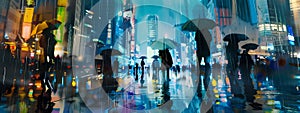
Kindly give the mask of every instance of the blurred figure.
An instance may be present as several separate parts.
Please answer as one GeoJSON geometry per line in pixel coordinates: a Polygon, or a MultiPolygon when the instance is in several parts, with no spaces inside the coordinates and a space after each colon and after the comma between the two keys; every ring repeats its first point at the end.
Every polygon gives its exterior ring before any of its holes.
{"type": "Polygon", "coordinates": [[[128,74],[128,75],[132,75],[133,74],[134,76],[134,64],[135,66],[133,58],[130,58],[128,66],[129,67],[128,74]]]}
{"type": "Polygon", "coordinates": [[[134,72],[135,77],[135,81],[138,81],[138,70],[139,66],[138,63],[135,63],[134,72]]]}
{"type": "Polygon", "coordinates": [[[173,63],[172,57],[169,51],[169,49],[164,49],[166,50],[159,50],[159,55],[161,59],[162,63],[162,66],[161,66],[164,78],[166,77],[166,80],[169,81],[170,81],[169,72],[170,68],[172,67],[173,63]],[[165,75],[165,70],[167,73],[167,75],[165,75]]]}
{"type": "Polygon", "coordinates": [[[145,83],[144,82],[144,78],[145,68],[145,63],[143,58],[141,61],[141,72],[142,70],[141,79],[141,84],[145,83]]]}
{"type": "Polygon", "coordinates": [[[49,89],[45,92],[43,92],[38,96],[37,103],[37,108],[36,113],[51,113],[53,109],[54,105],[53,101],[52,103],[51,101],[52,97],[51,96],[51,91],[52,93],[51,89],[49,89]]]}
{"type": "Polygon", "coordinates": [[[155,58],[152,63],[153,75],[153,80],[157,81],[156,80],[158,79],[159,73],[160,64],[157,58],[155,58]]]}
{"type": "Polygon", "coordinates": [[[180,68],[179,64],[176,64],[174,67],[174,69],[176,77],[177,77],[180,72],[180,68]]]}
{"type": "Polygon", "coordinates": [[[239,66],[242,78],[242,80],[244,84],[244,92],[246,97],[246,101],[249,102],[252,107],[256,109],[262,109],[261,107],[262,105],[254,102],[255,98],[254,95],[256,94],[256,90],[254,88],[253,82],[250,76],[251,74],[251,70],[253,65],[254,67],[254,62],[251,57],[248,53],[249,50],[244,50],[242,54],[241,53],[240,64],[239,66]]]}
{"type": "Polygon", "coordinates": [[[238,66],[239,61],[238,57],[240,53],[239,47],[238,43],[241,41],[249,39],[248,38],[247,36],[239,34],[231,34],[226,36],[222,39],[225,41],[228,41],[228,45],[224,48],[226,48],[226,59],[228,60],[228,64],[226,66],[226,71],[230,82],[231,92],[233,95],[232,99],[231,97],[231,103],[232,101],[231,107],[234,109],[240,110],[245,108],[246,106],[246,101],[243,91],[244,93],[242,82],[239,78],[242,75],[238,72],[240,72],[239,65],[238,66]]]}
{"type": "Polygon", "coordinates": [[[24,97],[21,97],[21,99],[19,103],[19,113],[28,113],[28,107],[25,101],[24,102],[24,97]]]}
{"type": "Polygon", "coordinates": [[[4,91],[5,95],[10,94],[12,93],[12,89],[11,91],[13,84],[13,78],[15,73],[14,72],[14,62],[13,64],[14,60],[12,53],[11,55],[11,50],[9,45],[8,44],[5,48],[4,54],[2,58],[3,62],[3,76],[2,74],[3,78],[2,81],[4,85],[4,91]],[[10,63],[5,63],[5,62],[9,62],[10,63]]]}
{"type": "MultiPolygon", "coordinates": [[[[201,63],[204,58],[205,67],[204,65],[204,78],[203,83],[204,81],[204,87],[206,91],[208,87],[208,85],[210,80],[209,79],[211,69],[210,64],[210,45],[209,45],[212,39],[210,34],[208,30],[197,30],[196,33],[195,40],[197,45],[197,52],[196,50],[198,61],[198,65],[199,67],[197,71],[199,72],[203,66],[201,66],[201,63]]],[[[201,96],[201,89],[202,87],[200,82],[197,91],[199,96],[201,96]]],[[[199,76],[199,80],[201,80],[201,75],[197,75],[199,76]]]]}
{"type": "Polygon", "coordinates": [[[113,63],[114,68],[113,66],[114,75],[117,76],[118,76],[119,63],[118,58],[116,58],[113,63]]]}

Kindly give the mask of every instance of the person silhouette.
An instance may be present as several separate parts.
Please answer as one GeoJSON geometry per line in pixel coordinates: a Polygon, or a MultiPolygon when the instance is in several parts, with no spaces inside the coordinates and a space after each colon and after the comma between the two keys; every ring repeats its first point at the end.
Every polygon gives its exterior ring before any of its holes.
{"type": "Polygon", "coordinates": [[[261,107],[262,105],[258,103],[254,102],[255,98],[254,95],[256,94],[256,90],[254,88],[253,82],[250,76],[251,74],[252,66],[254,66],[254,62],[251,57],[248,53],[249,50],[247,49],[245,50],[244,50],[242,54],[241,54],[239,66],[242,78],[242,80],[244,84],[244,92],[246,99],[246,101],[250,103],[249,105],[256,109],[262,109],[261,107]]]}
{"type": "Polygon", "coordinates": [[[159,75],[159,69],[160,65],[159,62],[157,58],[155,58],[152,63],[153,74],[153,78],[152,76],[153,80],[155,80],[156,81],[159,75]]]}
{"type": "MultiPolygon", "coordinates": [[[[196,52],[198,61],[198,65],[199,65],[198,71],[200,71],[203,67],[201,66],[202,58],[204,58],[204,64],[205,62],[204,70],[205,68],[204,74],[204,78],[203,83],[204,81],[204,87],[206,91],[208,86],[210,79],[209,81],[210,69],[211,71],[210,64],[210,49],[210,45],[209,45],[212,39],[209,31],[207,30],[197,30],[196,32],[195,39],[197,48],[196,52]]],[[[201,94],[201,89],[202,87],[200,82],[197,90],[198,94],[201,94]]],[[[200,76],[199,74],[199,80],[201,80],[200,76]]]]}
{"type": "Polygon", "coordinates": [[[159,50],[159,55],[161,58],[162,64],[164,64],[160,67],[162,67],[162,70],[164,78],[166,77],[167,82],[168,81],[170,81],[169,72],[170,68],[172,67],[173,63],[172,57],[169,51],[169,49],[164,49],[166,50],[159,50]],[[167,74],[165,77],[165,70],[167,73],[167,74]]]}
{"type": "Polygon", "coordinates": [[[141,62],[141,72],[142,70],[141,79],[141,84],[145,83],[144,82],[144,78],[145,64],[144,59],[142,59],[141,62]]]}
{"type": "Polygon", "coordinates": [[[138,63],[135,63],[134,73],[135,75],[135,80],[138,81],[138,70],[139,66],[138,63]]]}

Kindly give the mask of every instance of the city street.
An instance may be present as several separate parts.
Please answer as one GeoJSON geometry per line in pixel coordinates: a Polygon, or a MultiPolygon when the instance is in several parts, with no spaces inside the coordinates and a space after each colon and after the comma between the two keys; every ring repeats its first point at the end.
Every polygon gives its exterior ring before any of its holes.
{"type": "Polygon", "coordinates": [[[157,0],[0,0],[0,113],[300,113],[300,105],[300,0],[157,0]]]}
{"type": "MultiPolygon", "coordinates": [[[[145,83],[142,87],[140,82],[134,80],[134,76],[121,74],[115,78],[117,78],[119,85],[119,91],[115,92],[114,96],[109,98],[103,91],[101,94],[102,86],[95,86],[91,89],[86,89],[86,87],[79,87],[79,91],[86,90],[86,92],[79,92],[79,94],[73,97],[66,98],[67,94],[66,95],[67,88],[59,89],[56,94],[52,93],[52,101],[55,101],[54,111],[67,113],[82,112],[86,113],[91,112],[102,112],[117,113],[121,112],[126,113],[137,112],[154,113],[163,110],[174,113],[175,112],[181,113],[199,112],[199,110],[210,110],[205,107],[200,109],[201,106],[206,104],[212,107],[213,111],[218,112],[231,112],[235,109],[230,108],[231,99],[230,89],[224,84],[222,80],[217,79],[213,79],[210,84],[208,93],[202,91],[204,98],[200,100],[196,95],[196,87],[198,83],[197,77],[192,76],[191,72],[188,69],[187,71],[179,73],[176,77],[174,72],[171,73],[171,80],[169,83],[169,87],[168,94],[164,93],[162,78],[161,75],[157,82],[151,79],[154,75],[145,76],[145,83]],[[164,95],[170,95],[170,99],[165,104],[164,99],[164,95]],[[64,90],[64,94],[60,97],[58,94],[60,90],[64,90]],[[207,104],[211,102],[211,105],[207,104]]],[[[254,110],[251,106],[247,105],[243,111],[251,113],[270,112],[283,112],[298,111],[299,101],[300,98],[294,94],[288,93],[283,90],[277,90],[283,87],[276,87],[276,83],[271,84],[271,80],[258,90],[255,101],[264,105],[262,110],[254,110]]],[[[21,101],[20,98],[25,95],[20,91],[16,93],[17,94],[2,97],[1,105],[2,113],[17,112],[18,105],[21,101]],[[8,99],[11,99],[7,105],[8,99]]],[[[30,102],[27,106],[32,111],[36,105],[36,100],[32,102],[28,97],[24,101],[30,102]]],[[[292,90],[292,86],[288,86],[291,88],[286,87],[284,88],[292,90]]],[[[100,80],[96,80],[92,82],[100,82],[100,80]]],[[[100,83],[91,83],[95,85],[100,83]]]]}

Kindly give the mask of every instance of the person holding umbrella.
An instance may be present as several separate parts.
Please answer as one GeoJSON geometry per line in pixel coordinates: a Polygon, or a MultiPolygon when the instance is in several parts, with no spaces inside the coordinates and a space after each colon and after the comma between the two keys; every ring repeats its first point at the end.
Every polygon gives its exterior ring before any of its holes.
{"type": "MultiPolygon", "coordinates": [[[[48,20],[43,22],[39,24],[32,30],[31,37],[35,37],[28,40],[29,41],[36,41],[37,38],[39,42],[39,46],[43,48],[43,54],[40,60],[42,61],[40,71],[41,79],[45,79],[47,75],[48,70],[51,68],[54,62],[55,56],[54,54],[55,46],[57,42],[55,39],[55,35],[52,33],[50,33],[54,30],[57,30],[61,24],[61,22],[55,19],[51,19],[53,20],[48,20]],[[37,37],[37,35],[41,35],[42,33],[42,36],[41,37],[37,37]],[[49,62],[48,60],[49,57],[49,62]]],[[[44,85],[42,85],[43,89],[45,88],[44,85]]]]}
{"type": "Polygon", "coordinates": [[[242,80],[244,84],[244,92],[246,97],[246,101],[250,103],[249,105],[253,107],[255,109],[261,109],[262,105],[258,103],[254,102],[255,97],[254,96],[256,93],[256,89],[255,91],[254,86],[251,77],[250,77],[252,66],[254,66],[254,62],[251,57],[248,53],[249,50],[253,50],[257,49],[258,45],[253,43],[249,43],[244,45],[243,44],[242,48],[245,49],[241,55],[240,60],[239,66],[242,78],[242,80]]]}
{"type": "Polygon", "coordinates": [[[173,63],[172,57],[169,51],[169,49],[173,49],[177,47],[178,47],[179,44],[176,42],[167,38],[162,38],[164,39],[159,39],[155,41],[150,45],[152,49],[158,49],[159,51],[159,56],[161,59],[162,63],[161,67],[162,69],[163,75],[165,78],[164,74],[165,76],[165,71],[167,71],[167,73],[166,77],[167,81],[170,81],[169,72],[170,68],[172,67],[173,63]]]}
{"type": "Polygon", "coordinates": [[[154,81],[157,82],[159,74],[159,72],[160,64],[158,60],[159,56],[155,55],[151,57],[154,58],[153,62],[152,62],[153,76],[152,76],[154,81]]]}
{"type": "Polygon", "coordinates": [[[231,92],[233,95],[232,101],[233,99],[232,106],[235,108],[240,108],[240,107],[244,108],[245,104],[244,100],[245,98],[243,94],[243,88],[240,86],[242,86],[238,79],[239,73],[238,60],[239,51],[239,47],[238,43],[241,41],[243,41],[249,39],[246,35],[242,34],[229,34],[224,37],[223,40],[228,42],[228,44],[226,47],[226,57],[228,61],[227,68],[226,66],[227,75],[229,79],[230,82],[231,92]],[[233,101],[235,100],[240,100],[238,101],[233,101]]]}
{"type": "MultiPolygon", "coordinates": [[[[203,58],[204,58],[205,65],[204,67],[205,71],[204,76],[204,87],[206,91],[208,87],[208,86],[210,79],[209,81],[210,69],[211,69],[210,66],[210,50],[209,46],[212,39],[210,35],[208,30],[201,30],[203,31],[197,30],[196,33],[195,40],[197,45],[195,46],[197,46],[197,50],[196,51],[198,60],[198,64],[200,67],[201,68],[202,57],[203,58]],[[206,33],[207,34],[205,38],[204,33],[206,33]]],[[[201,88],[201,86],[197,87],[200,88],[201,88]]],[[[201,70],[200,68],[199,70],[201,70]]]]}
{"type": "Polygon", "coordinates": [[[162,60],[162,65],[163,63],[162,68],[164,78],[166,77],[166,81],[170,81],[169,72],[170,68],[172,67],[173,63],[172,57],[169,51],[169,49],[164,49],[166,50],[159,50],[159,55],[162,60]],[[165,71],[167,71],[167,75],[165,76],[165,71]]]}
{"type": "Polygon", "coordinates": [[[104,46],[106,47],[102,47],[100,51],[101,51],[100,53],[103,57],[103,80],[102,84],[103,88],[107,93],[111,93],[112,91],[116,91],[118,87],[118,83],[116,79],[116,78],[113,77],[113,71],[112,67],[111,56],[123,55],[122,54],[120,51],[109,46],[104,46]]]}
{"type": "MultiPolygon", "coordinates": [[[[196,19],[189,20],[182,24],[174,25],[177,26],[181,26],[181,30],[185,31],[196,32],[196,34],[195,38],[197,50],[196,52],[199,66],[198,70],[201,70],[201,66],[202,58],[204,58],[205,66],[204,65],[205,70],[204,77],[204,84],[205,90],[207,90],[210,79],[209,81],[210,69],[211,71],[210,64],[210,43],[212,39],[211,35],[210,34],[209,29],[213,29],[217,25],[213,20],[204,18],[198,18],[196,19]]],[[[202,98],[201,89],[202,87],[200,82],[199,85],[197,89],[198,96],[202,98]]],[[[198,75],[200,80],[201,75],[198,75]]]]}

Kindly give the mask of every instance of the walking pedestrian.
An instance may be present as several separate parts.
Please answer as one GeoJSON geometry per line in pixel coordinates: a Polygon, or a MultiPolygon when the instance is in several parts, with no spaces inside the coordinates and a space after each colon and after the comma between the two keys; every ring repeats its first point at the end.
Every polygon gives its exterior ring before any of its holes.
{"type": "MultiPolygon", "coordinates": [[[[212,39],[210,34],[208,30],[197,30],[196,32],[195,39],[197,48],[196,52],[197,54],[198,64],[199,68],[198,68],[197,72],[200,72],[201,68],[202,68],[201,63],[203,59],[205,64],[204,69],[205,69],[204,74],[204,78],[203,82],[205,90],[207,90],[208,86],[210,80],[209,79],[211,69],[210,65],[209,61],[210,63],[210,43],[212,39]]],[[[201,93],[201,89],[202,87],[200,82],[199,85],[197,89],[197,94],[198,92],[199,97],[202,97],[201,93]]],[[[199,80],[201,80],[201,75],[197,75],[199,76],[199,80]]]]}
{"type": "Polygon", "coordinates": [[[254,67],[254,62],[251,57],[248,53],[249,50],[244,50],[242,54],[241,53],[240,64],[239,66],[242,78],[242,80],[244,84],[244,93],[246,97],[246,101],[250,103],[249,105],[253,107],[255,109],[262,109],[261,107],[262,105],[254,102],[255,98],[254,95],[256,94],[256,90],[254,88],[253,82],[250,76],[252,68],[253,65],[254,67]]]}
{"type": "Polygon", "coordinates": [[[166,50],[159,50],[159,55],[161,59],[162,63],[162,66],[161,66],[164,78],[166,77],[166,81],[170,81],[169,72],[170,68],[172,67],[173,63],[172,57],[169,51],[169,49],[164,49],[166,50]],[[167,74],[166,76],[165,74],[165,70],[167,74]]]}
{"type": "Polygon", "coordinates": [[[144,81],[144,77],[145,69],[145,63],[143,58],[141,61],[141,72],[142,70],[141,77],[141,81],[140,81],[143,86],[144,81]]]}
{"type": "Polygon", "coordinates": [[[155,58],[152,63],[153,75],[152,73],[153,76],[152,77],[155,82],[157,82],[159,74],[160,63],[159,62],[157,58],[155,58]]]}
{"type": "Polygon", "coordinates": [[[138,70],[139,66],[138,63],[135,63],[134,72],[135,77],[135,81],[138,81],[138,70]]]}

